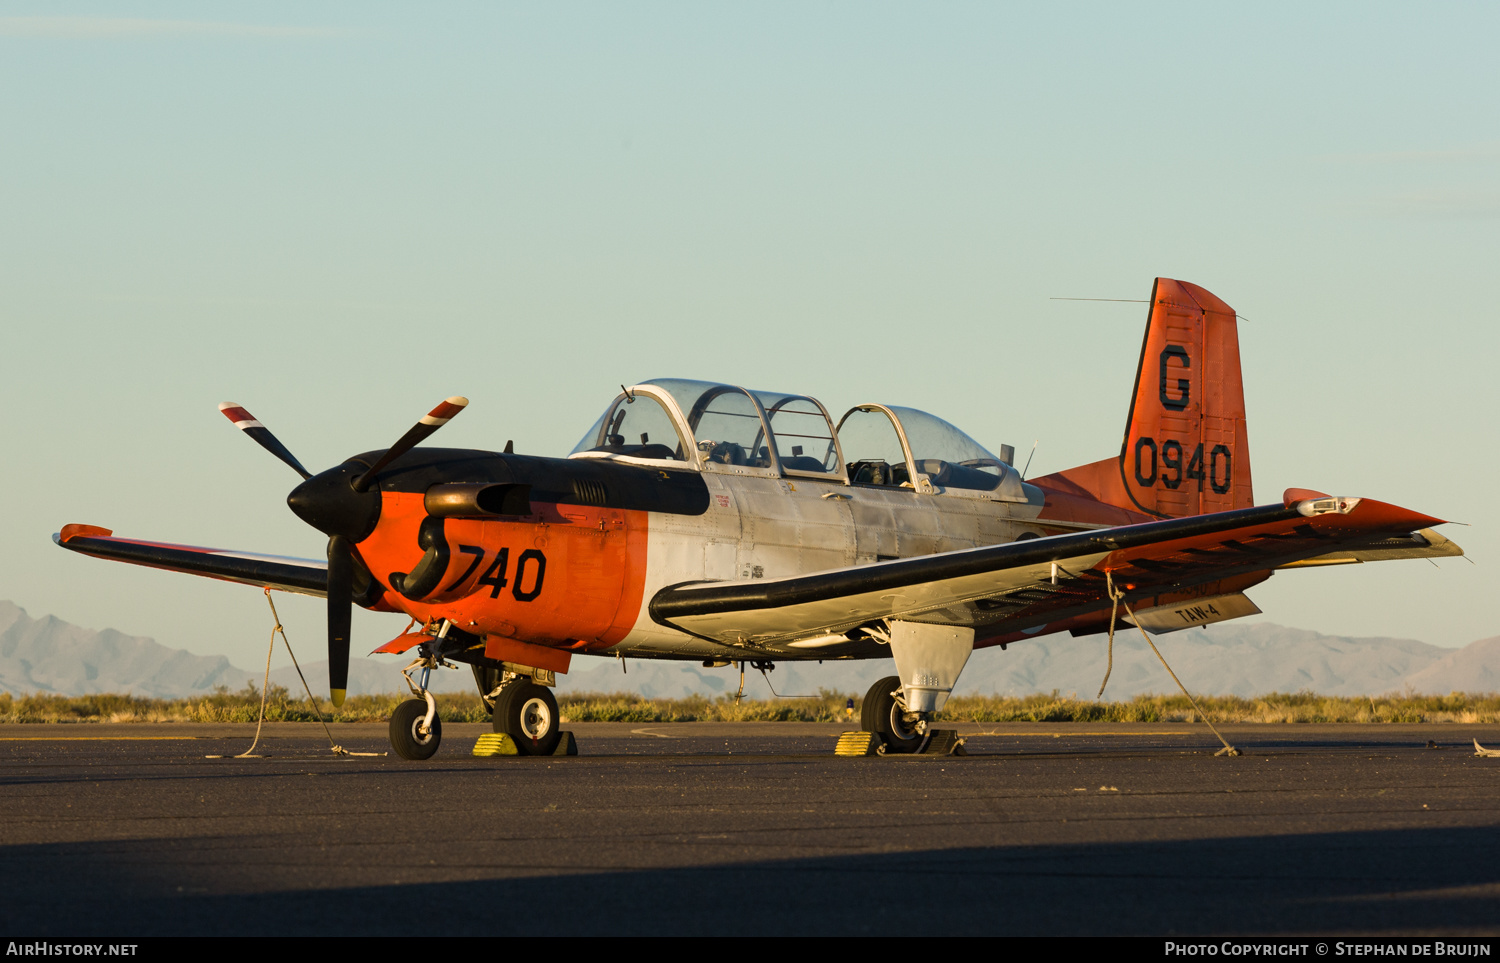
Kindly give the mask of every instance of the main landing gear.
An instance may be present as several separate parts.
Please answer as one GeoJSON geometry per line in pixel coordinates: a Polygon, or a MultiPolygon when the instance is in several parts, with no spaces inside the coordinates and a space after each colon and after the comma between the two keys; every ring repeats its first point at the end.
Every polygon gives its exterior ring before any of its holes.
{"type": "Polygon", "coordinates": [[[493,732],[509,734],[521,753],[527,755],[552,755],[561,740],[560,716],[556,701],[548,687],[537,684],[530,677],[514,676],[503,683],[495,694],[492,720],[493,732]]]}
{"type": "Polygon", "coordinates": [[[908,712],[899,676],[889,676],[874,683],[864,698],[861,709],[861,729],[879,736],[882,744],[881,751],[887,753],[908,754],[920,751],[927,737],[929,713],[908,712]]]}
{"type": "MultiPolygon", "coordinates": [[[[973,648],[974,630],[970,628],[894,620],[876,638],[885,637],[900,676],[883,677],[869,689],[862,706],[862,730],[879,736],[881,753],[932,753],[931,743],[939,731],[930,726],[935,714],[943,708],[973,648]]],[[[946,733],[939,745],[957,738],[956,730],[941,730],[946,733]]]]}

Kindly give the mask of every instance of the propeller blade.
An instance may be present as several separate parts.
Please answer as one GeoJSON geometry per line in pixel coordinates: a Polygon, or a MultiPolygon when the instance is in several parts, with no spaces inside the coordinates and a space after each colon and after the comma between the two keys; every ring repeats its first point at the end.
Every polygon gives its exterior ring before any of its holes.
{"type": "Polygon", "coordinates": [[[305,479],[312,476],[279,440],[244,408],[234,403],[226,402],[218,406],[220,411],[236,426],[265,449],[295,470],[305,479]]]}
{"type": "Polygon", "coordinates": [[[456,396],[447,399],[434,408],[383,454],[371,468],[353,481],[352,486],[356,492],[364,492],[380,471],[390,463],[427,438],[463,410],[470,403],[466,397],[456,396]]]}
{"type": "Polygon", "coordinates": [[[352,604],[353,561],[349,538],[335,534],[328,542],[327,610],[330,698],[335,708],[342,706],[346,696],[349,664],[352,604]]]}

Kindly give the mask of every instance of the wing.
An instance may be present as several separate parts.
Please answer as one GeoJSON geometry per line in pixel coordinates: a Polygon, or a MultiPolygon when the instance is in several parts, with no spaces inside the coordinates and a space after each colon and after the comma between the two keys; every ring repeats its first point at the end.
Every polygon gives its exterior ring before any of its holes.
{"type": "Polygon", "coordinates": [[[764,648],[840,646],[850,629],[882,619],[971,626],[984,637],[1037,628],[1110,609],[1109,579],[1134,607],[1139,601],[1271,570],[1301,560],[1385,549],[1396,538],[1413,548],[1412,533],[1442,520],[1369,499],[1323,497],[1292,500],[1283,503],[990,546],[772,580],[680,584],[663,589],[651,600],[650,613],[660,623],[720,642],[764,648]]]}
{"type": "Polygon", "coordinates": [[[1382,540],[1377,540],[1361,546],[1293,562],[1279,566],[1283,569],[1417,558],[1459,557],[1464,555],[1462,548],[1444,536],[1430,529],[1422,530],[1382,540]]]}
{"type": "Polygon", "coordinates": [[[118,538],[110,530],[86,525],[68,525],[52,537],[61,547],[86,555],[320,597],[326,597],[327,561],[240,552],[210,548],[118,538]]]}

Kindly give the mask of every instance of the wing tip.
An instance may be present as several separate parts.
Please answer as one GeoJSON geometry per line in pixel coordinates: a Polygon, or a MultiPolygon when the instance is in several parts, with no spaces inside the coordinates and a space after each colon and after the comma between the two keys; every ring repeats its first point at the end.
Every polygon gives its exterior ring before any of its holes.
{"type": "Polygon", "coordinates": [[[54,542],[59,545],[64,545],[74,537],[109,537],[113,535],[112,530],[97,526],[75,523],[64,526],[60,532],[53,535],[54,542]]]}
{"type": "Polygon", "coordinates": [[[1357,497],[1333,496],[1315,490],[1290,488],[1283,493],[1283,504],[1285,508],[1294,510],[1305,517],[1333,514],[1349,515],[1363,504],[1364,510],[1361,515],[1370,519],[1388,520],[1393,524],[1410,526],[1414,529],[1430,525],[1446,524],[1447,520],[1377,500],[1357,497]]]}

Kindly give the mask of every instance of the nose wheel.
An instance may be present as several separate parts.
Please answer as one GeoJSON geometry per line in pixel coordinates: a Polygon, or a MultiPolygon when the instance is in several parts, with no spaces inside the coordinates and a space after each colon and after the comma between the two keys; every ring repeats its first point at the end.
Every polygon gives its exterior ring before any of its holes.
{"type": "Polygon", "coordinates": [[[441,721],[437,714],[435,701],[428,687],[431,670],[436,667],[453,667],[439,656],[429,651],[427,644],[422,644],[419,657],[401,672],[415,698],[401,703],[392,713],[389,725],[389,737],[393,751],[401,758],[412,760],[426,760],[435,754],[441,741],[441,721]],[[412,669],[420,669],[419,681],[413,681],[411,674],[412,669]]]}
{"type": "Polygon", "coordinates": [[[441,721],[435,714],[427,725],[428,704],[426,700],[412,699],[402,703],[393,711],[389,726],[390,741],[394,752],[402,758],[410,760],[424,760],[433,756],[437,750],[441,740],[441,721]]]}
{"type": "Polygon", "coordinates": [[[560,716],[556,701],[548,687],[538,685],[529,678],[521,677],[508,682],[495,697],[493,715],[493,731],[509,734],[522,754],[530,755],[552,755],[561,739],[560,716]]]}

